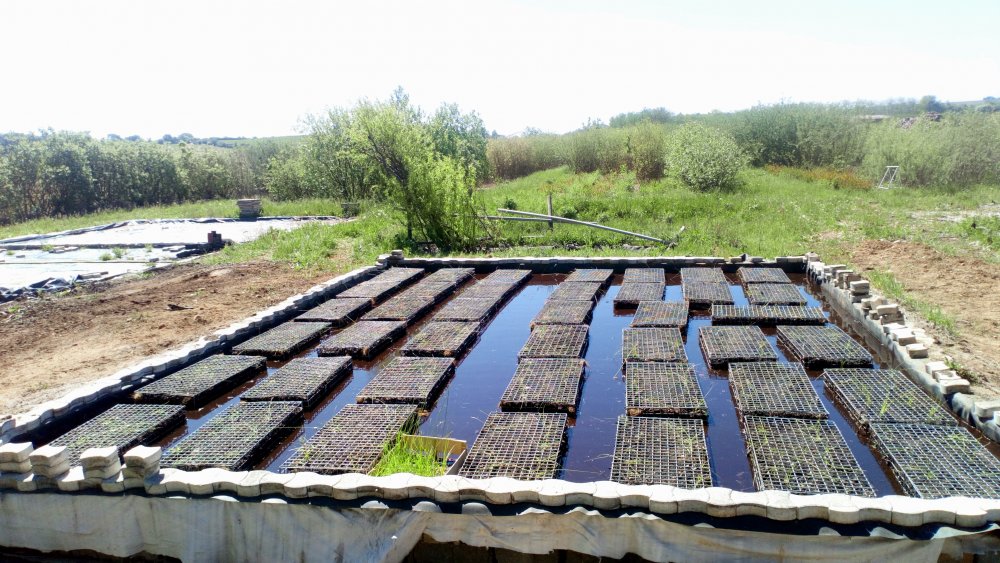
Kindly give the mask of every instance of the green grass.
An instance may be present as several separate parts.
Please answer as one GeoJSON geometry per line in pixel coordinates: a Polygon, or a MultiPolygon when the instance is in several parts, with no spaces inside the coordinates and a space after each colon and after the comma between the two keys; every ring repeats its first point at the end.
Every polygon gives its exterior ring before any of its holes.
{"type": "Polygon", "coordinates": [[[934,326],[954,338],[958,333],[955,319],[944,312],[940,308],[913,296],[906,291],[902,283],[897,280],[891,272],[872,270],[864,274],[873,286],[880,290],[889,298],[902,304],[907,308],[916,312],[934,326]]]}
{"type": "Polygon", "coordinates": [[[447,459],[439,459],[434,451],[424,451],[414,450],[404,444],[398,437],[390,447],[386,447],[379,462],[370,474],[374,476],[383,476],[398,473],[409,473],[421,476],[439,476],[445,474],[447,470],[447,459]]]}

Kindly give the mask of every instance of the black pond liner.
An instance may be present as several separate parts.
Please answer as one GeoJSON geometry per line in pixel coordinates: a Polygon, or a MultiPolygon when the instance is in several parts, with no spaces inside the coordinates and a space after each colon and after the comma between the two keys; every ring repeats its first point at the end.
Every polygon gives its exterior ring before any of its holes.
{"type": "Polygon", "coordinates": [[[761,283],[774,284],[791,284],[792,282],[786,273],[781,268],[761,267],[740,267],[737,272],[740,280],[744,285],[761,283]]]}
{"type": "Polygon", "coordinates": [[[641,417],[622,416],[618,418],[610,480],[628,485],[668,485],[689,489],[693,489],[712,486],[711,470],[707,450],[703,421],[696,419],[641,417]]]}
{"type": "Polygon", "coordinates": [[[637,307],[641,302],[652,301],[662,301],[664,296],[665,284],[661,282],[644,283],[640,282],[624,282],[613,301],[616,307],[637,307]]]}
{"type": "Polygon", "coordinates": [[[880,423],[871,425],[873,443],[877,452],[883,457],[907,495],[923,498],[940,498],[956,496],[991,498],[1000,498],[1000,461],[964,428],[956,426],[913,424],[880,423]]]}
{"type": "Polygon", "coordinates": [[[531,278],[532,274],[531,270],[508,269],[500,269],[492,272],[479,281],[479,284],[492,285],[508,285],[513,288],[519,287],[526,283],[531,278]]]}
{"type": "Polygon", "coordinates": [[[785,347],[808,368],[816,369],[826,367],[868,367],[872,365],[873,359],[869,352],[844,331],[835,326],[789,326],[779,325],[777,328],[778,342],[785,347]]]}
{"type": "Polygon", "coordinates": [[[292,431],[292,426],[298,423],[302,416],[302,405],[298,402],[268,401],[264,402],[238,402],[168,449],[161,460],[161,466],[193,471],[209,468],[218,468],[237,471],[249,468],[254,462],[265,454],[282,436],[292,431]]]}
{"type": "Polygon", "coordinates": [[[379,371],[357,395],[357,403],[400,404],[414,404],[426,409],[442,389],[447,381],[454,373],[455,367],[454,360],[450,358],[434,357],[401,356],[395,358],[379,371]]]}
{"type": "Polygon", "coordinates": [[[808,302],[795,285],[789,284],[760,283],[748,285],[744,290],[748,300],[751,305],[804,305],[808,302]]]}
{"type": "Polygon", "coordinates": [[[777,361],[777,354],[770,345],[761,329],[756,326],[709,326],[699,328],[699,343],[706,360],[712,368],[724,368],[729,362],[777,361]]]}
{"type": "Polygon", "coordinates": [[[729,284],[722,270],[718,268],[708,267],[689,267],[679,269],[683,285],[695,283],[706,283],[729,284]]]}
{"type": "Polygon", "coordinates": [[[831,420],[824,420],[774,417],[748,416],[743,418],[743,428],[755,485],[758,491],[779,490],[797,494],[815,494],[838,493],[868,497],[877,495],[837,427],[831,420]]]}
{"type": "Polygon", "coordinates": [[[686,300],[680,301],[647,301],[639,303],[631,323],[631,327],[674,327],[683,331],[687,325],[690,305],[686,300]]]}
{"type": "Polygon", "coordinates": [[[678,328],[627,328],[622,330],[622,362],[633,361],[681,362],[688,361],[681,333],[678,328]]]}
{"type": "Polygon", "coordinates": [[[830,416],[812,385],[810,379],[802,365],[797,363],[755,362],[731,362],[728,367],[728,376],[737,409],[742,416],[776,416],[780,417],[825,419],[830,416]]]}
{"type": "Polygon", "coordinates": [[[689,302],[691,306],[699,306],[703,307],[715,304],[734,304],[734,299],[727,283],[699,281],[684,281],[682,288],[683,298],[689,302]]]}
{"type": "Polygon", "coordinates": [[[432,317],[436,321],[472,321],[481,322],[491,316],[498,308],[503,299],[498,298],[465,298],[463,294],[460,295],[445,305],[432,317]]]}
{"type": "Polygon", "coordinates": [[[903,423],[957,426],[957,420],[904,374],[897,370],[854,368],[827,368],[823,374],[826,389],[859,428],[866,429],[873,423],[903,423]]]}
{"type": "Polygon", "coordinates": [[[376,355],[405,333],[406,323],[399,321],[373,321],[361,320],[346,328],[322,342],[317,349],[318,355],[323,356],[339,356],[346,355],[361,359],[370,359],[376,355]]]}
{"type": "Polygon", "coordinates": [[[296,317],[293,321],[302,322],[328,322],[334,327],[342,327],[353,322],[370,309],[372,305],[370,300],[365,298],[336,298],[328,301],[296,317]]]}
{"type": "Polygon", "coordinates": [[[568,358],[525,358],[518,364],[513,377],[500,399],[500,408],[505,411],[575,412],[584,372],[585,363],[582,359],[568,358]]]}
{"type": "Polygon", "coordinates": [[[213,399],[218,395],[238,385],[249,377],[265,368],[266,359],[258,356],[241,356],[215,355],[140,388],[132,395],[137,402],[181,404],[189,408],[195,408],[213,399]]]}
{"type": "Polygon", "coordinates": [[[548,300],[531,322],[531,326],[555,324],[588,324],[592,317],[594,301],[548,300]]]}
{"type": "Polygon", "coordinates": [[[414,423],[417,417],[417,406],[405,404],[347,404],[308,440],[282,465],[282,469],[289,472],[308,471],[324,474],[337,474],[354,472],[368,473],[376,466],[386,447],[392,443],[398,434],[414,423]]]}
{"type": "Polygon", "coordinates": [[[595,282],[603,285],[608,283],[611,279],[614,272],[610,269],[577,269],[572,272],[563,280],[568,283],[595,282]]]}
{"type": "Polygon", "coordinates": [[[332,324],[324,322],[286,322],[232,348],[232,353],[239,355],[255,355],[264,356],[272,360],[283,360],[302,350],[332,328],[332,324]]]}
{"type": "Polygon", "coordinates": [[[241,401],[299,401],[307,410],[318,404],[329,391],[347,376],[351,375],[353,366],[351,358],[347,356],[337,356],[335,357],[304,357],[293,359],[275,372],[259,382],[241,396],[241,401]]]}
{"type": "MultiPolygon", "coordinates": [[[[475,341],[478,335],[480,327],[480,322],[463,322],[439,321],[436,316],[432,321],[425,325],[418,333],[411,337],[400,350],[400,354],[404,356],[426,356],[457,357],[466,351],[475,341]]],[[[454,303],[459,300],[450,302],[454,303]]]]}
{"type": "Polygon", "coordinates": [[[430,295],[412,294],[411,292],[415,287],[391,298],[364,315],[361,320],[374,321],[401,321],[408,325],[413,323],[433,308],[437,301],[436,297],[430,295]]]}
{"type": "Polygon", "coordinates": [[[595,301],[603,288],[603,284],[598,282],[563,282],[557,286],[555,290],[549,296],[548,300],[572,300],[595,301]]]}
{"type": "Polygon", "coordinates": [[[624,273],[623,280],[623,284],[636,283],[665,283],[665,271],[661,268],[627,268],[624,273]]]}
{"type": "Polygon", "coordinates": [[[780,305],[747,305],[743,306],[729,305],[712,305],[711,314],[713,324],[722,325],[775,325],[779,324],[796,325],[824,325],[828,320],[820,307],[780,305]]]}
{"type": "Polygon", "coordinates": [[[459,473],[468,478],[508,477],[525,480],[553,479],[559,467],[559,460],[565,445],[565,427],[568,419],[565,413],[495,412],[489,415],[471,448],[459,473]]]}
{"type": "Polygon", "coordinates": [[[119,404],[51,441],[49,445],[66,447],[70,462],[76,464],[84,451],[90,448],[117,447],[120,455],[135,446],[150,444],[157,441],[175,428],[183,424],[185,419],[183,407],[178,405],[142,404],[119,404]]]}
{"type": "Polygon", "coordinates": [[[518,354],[519,359],[534,357],[578,358],[582,357],[587,345],[589,327],[585,325],[541,325],[534,328],[525,344],[518,354]]]}
{"type": "Polygon", "coordinates": [[[626,361],[624,373],[626,388],[625,408],[629,416],[666,416],[700,418],[706,418],[708,414],[707,404],[700,388],[694,366],[686,363],[672,362],[642,362],[626,361]]]}

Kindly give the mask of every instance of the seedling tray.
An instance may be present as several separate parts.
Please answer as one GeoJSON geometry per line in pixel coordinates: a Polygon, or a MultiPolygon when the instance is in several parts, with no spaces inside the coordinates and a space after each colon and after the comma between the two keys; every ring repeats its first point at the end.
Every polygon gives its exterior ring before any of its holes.
{"type": "Polygon", "coordinates": [[[272,360],[283,360],[302,350],[330,329],[333,325],[323,322],[287,322],[234,347],[231,352],[240,355],[247,355],[264,356],[272,360]]]}
{"type": "Polygon", "coordinates": [[[306,357],[293,359],[275,372],[259,382],[241,396],[242,401],[296,401],[302,403],[305,409],[310,409],[320,402],[326,394],[338,383],[352,374],[353,366],[350,356],[336,356],[334,357],[306,357]]]}
{"type": "Polygon", "coordinates": [[[737,408],[742,416],[775,416],[782,417],[826,419],[829,414],[815,390],[803,366],[797,363],[753,362],[743,363],[735,362],[729,364],[729,379],[737,408]]]}
{"type": "Polygon", "coordinates": [[[265,369],[266,359],[258,356],[237,356],[215,355],[140,388],[133,394],[136,402],[181,404],[189,408],[195,408],[204,404],[224,392],[235,387],[256,373],[265,369]]]}
{"type": "Polygon", "coordinates": [[[624,362],[633,361],[680,362],[687,361],[683,340],[680,330],[676,328],[628,328],[623,330],[622,351],[622,357],[624,362]]]}
{"type": "Polygon", "coordinates": [[[631,416],[670,416],[700,418],[706,418],[708,413],[706,402],[700,389],[694,367],[690,364],[675,362],[642,362],[626,361],[625,366],[626,400],[626,412],[631,416]]]}
{"type": "Polygon", "coordinates": [[[786,348],[809,368],[834,367],[869,367],[873,360],[869,352],[837,326],[791,326],[779,325],[777,328],[778,342],[786,348]]]}
{"type": "Polygon", "coordinates": [[[732,362],[755,361],[777,361],[777,355],[768,342],[760,328],[755,326],[712,326],[699,328],[699,341],[702,352],[712,368],[721,368],[732,362]]]}
{"type": "Polygon", "coordinates": [[[711,470],[707,451],[703,421],[695,419],[688,419],[621,416],[618,420],[610,480],[629,485],[667,485],[689,489],[694,489],[712,486],[711,470]]]}
{"type": "Polygon", "coordinates": [[[454,361],[449,358],[425,357],[408,357],[402,356],[394,359],[379,371],[376,375],[361,391],[357,396],[357,403],[379,403],[383,404],[398,403],[414,404],[422,408],[427,408],[454,372],[454,361]]]}
{"type": "Polygon", "coordinates": [[[519,360],[525,358],[578,358],[582,357],[587,345],[589,327],[585,325],[540,325],[533,329],[528,340],[519,353],[519,360]]]}
{"type": "Polygon", "coordinates": [[[559,466],[559,459],[564,447],[564,433],[567,417],[565,413],[495,412],[488,416],[483,427],[473,445],[459,474],[472,479],[482,479],[494,477],[507,477],[524,480],[540,480],[554,478],[559,466]]]}
{"type": "Polygon", "coordinates": [[[298,316],[294,320],[298,322],[326,322],[337,328],[345,326],[355,321],[365,312],[371,308],[371,300],[364,298],[334,298],[298,316]]]}
{"type": "Polygon", "coordinates": [[[422,330],[411,338],[401,349],[400,353],[405,356],[423,356],[456,357],[462,354],[474,343],[479,333],[480,322],[465,322],[433,321],[424,326],[422,330]]]}
{"type": "Polygon", "coordinates": [[[647,327],[656,327],[661,328],[672,327],[684,330],[688,324],[689,305],[687,301],[668,302],[660,301],[648,301],[639,303],[631,323],[632,327],[642,328],[647,327]]]}
{"type": "Polygon", "coordinates": [[[575,412],[585,365],[582,359],[564,358],[525,358],[519,364],[511,381],[500,400],[501,409],[507,411],[575,412]]]}
{"type": "Polygon", "coordinates": [[[753,305],[745,306],[723,305],[712,305],[712,322],[716,325],[768,325],[772,326],[780,324],[791,325],[823,325],[828,321],[820,307],[789,306],[785,305],[753,305]]]}
{"type": "Polygon", "coordinates": [[[652,283],[624,282],[617,293],[614,298],[614,305],[617,307],[635,307],[644,302],[655,302],[663,300],[665,286],[662,282],[652,283]]]}
{"type": "Polygon", "coordinates": [[[405,333],[405,323],[400,321],[371,321],[361,320],[322,342],[317,350],[319,356],[349,356],[360,359],[370,359],[387,347],[405,333]]]}
{"type": "Polygon", "coordinates": [[[183,407],[176,405],[148,404],[119,404],[53,440],[49,445],[66,447],[70,462],[77,465],[81,453],[90,448],[115,446],[121,454],[135,446],[152,444],[180,425],[184,424],[185,418],[183,407]]]}

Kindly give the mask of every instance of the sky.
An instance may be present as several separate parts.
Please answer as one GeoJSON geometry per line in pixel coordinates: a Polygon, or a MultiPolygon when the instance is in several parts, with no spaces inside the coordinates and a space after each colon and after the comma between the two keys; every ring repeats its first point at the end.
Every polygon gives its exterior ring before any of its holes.
{"type": "Polygon", "coordinates": [[[499,1],[485,2],[130,0],[0,0],[0,131],[30,131],[45,128],[158,138],[165,134],[260,137],[300,133],[304,116],[354,104],[361,98],[385,98],[401,85],[416,104],[429,111],[446,102],[479,114],[489,130],[513,135],[530,127],[558,133],[574,130],[590,118],[606,120],[619,113],[661,106],[678,113],[729,111],[778,102],[828,102],[935,96],[943,100],[962,101],[1000,95],[1000,0],[906,1],[840,0],[836,2],[780,1],[499,1]]]}

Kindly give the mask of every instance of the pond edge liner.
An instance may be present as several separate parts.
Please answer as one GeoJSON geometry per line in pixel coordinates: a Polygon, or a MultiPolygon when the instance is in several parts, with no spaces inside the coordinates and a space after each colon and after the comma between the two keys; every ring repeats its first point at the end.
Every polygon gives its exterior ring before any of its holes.
{"type": "MultiPolygon", "coordinates": [[[[548,506],[580,504],[600,509],[613,506],[643,508],[661,514],[696,512],[719,517],[754,515],[780,521],[820,518],[835,523],[882,522],[910,528],[931,523],[972,527],[1000,521],[1000,500],[960,497],[941,499],[922,499],[892,495],[878,498],[853,497],[845,495],[794,495],[781,491],[743,492],[717,487],[690,490],[661,485],[623,485],[607,481],[577,484],[557,479],[533,482],[500,477],[478,481],[450,475],[432,478],[401,474],[379,477],[356,474],[322,476],[310,473],[234,472],[212,469],[195,472],[161,469],[146,479],[124,479],[121,475],[103,480],[84,479],[81,466],[55,479],[31,474],[0,473],[0,488],[27,492],[49,489],[76,491],[91,488],[116,495],[128,488],[140,488],[153,495],[180,493],[203,495],[224,491],[276,494],[291,498],[317,496],[348,500],[370,496],[391,500],[397,498],[432,498],[439,502],[482,501],[497,504],[536,502],[548,506]]],[[[565,273],[577,268],[611,268],[619,272],[629,267],[659,267],[670,270],[699,265],[719,266],[726,272],[735,272],[740,266],[775,267],[794,273],[806,273],[811,282],[818,285],[826,301],[869,343],[892,354],[897,367],[955,413],[994,441],[1000,441],[1000,431],[995,420],[976,417],[975,397],[962,393],[946,394],[926,371],[927,359],[914,359],[883,331],[883,325],[866,317],[849,290],[833,287],[836,274],[824,273],[817,254],[781,257],[768,261],[758,257],[594,257],[494,258],[404,258],[401,251],[379,256],[376,266],[364,267],[334,278],[204,338],[127,368],[15,417],[0,421],[0,439],[3,443],[61,421],[107,398],[133,390],[138,382],[149,382],[246,340],[367,279],[391,266],[420,267],[431,271],[451,267],[472,267],[481,272],[510,268],[529,269],[536,273],[565,273]]]]}

